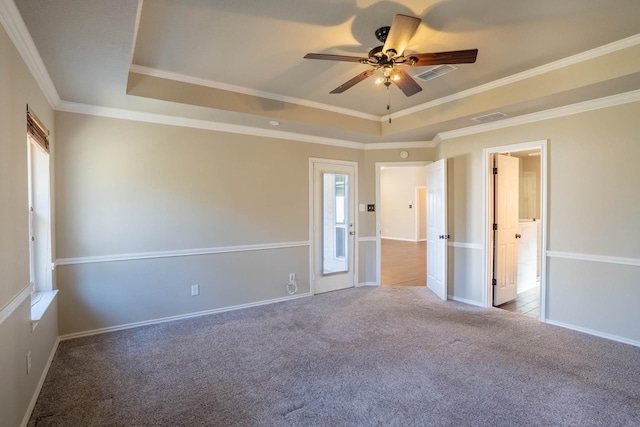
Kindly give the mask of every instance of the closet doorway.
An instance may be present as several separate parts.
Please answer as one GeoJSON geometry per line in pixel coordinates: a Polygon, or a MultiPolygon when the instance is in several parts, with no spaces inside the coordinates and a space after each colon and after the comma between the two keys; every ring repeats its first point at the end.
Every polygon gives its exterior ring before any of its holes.
{"type": "Polygon", "coordinates": [[[544,250],[546,239],[545,223],[546,189],[546,142],[542,141],[485,150],[488,162],[487,173],[487,261],[489,273],[486,300],[487,305],[541,319],[545,318],[544,296],[546,292],[544,281],[544,250]]]}

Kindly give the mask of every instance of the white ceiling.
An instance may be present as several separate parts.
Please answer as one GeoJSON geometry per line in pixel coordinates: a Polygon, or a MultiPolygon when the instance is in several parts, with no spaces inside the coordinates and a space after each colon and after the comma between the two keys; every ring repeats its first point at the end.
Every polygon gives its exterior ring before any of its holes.
{"type": "MultiPolygon", "coordinates": [[[[640,67],[582,80],[590,68],[576,68],[576,80],[571,73],[560,74],[537,94],[530,90],[520,96],[514,90],[509,99],[470,106],[454,115],[450,110],[461,107],[450,102],[441,118],[444,107],[435,108],[444,99],[596,48],[640,34],[640,0],[412,0],[400,2],[368,0],[144,0],[15,0],[17,6],[62,100],[90,105],[112,107],[265,128],[272,117],[283,123],[278,130],[364,142],[429,141],[439,132],[475,125],[469,118],[489,112],[484,108],[496,108],[512,117],[640,88],[640,67]],[[393,85],[390,90],[392,112],[408,117],[390,125],[379,118],[386,114],[387,92],[370,78],[339,95],[328,92],[366,69],[366,65],[302,59],[309,52],[362,56],[378,44],[373,31],[390,23],[397,12],[420,17],[423,21],[406,52],[432,52],[479,48],[477,63],[459,65],[457,70],[429,82],[419,82],[424,90],[408,99],[393,85]],[[180,86],[181,96],[163,89],[166,80],[176,80],[191,87],[197,84],[203,97],[212,89],[211,98],[193,102],[185,96],[187,86],[180,86]],[[130,74],[130,70],[161,79],[138,85],[130,74]],[[408,120],[412,113],[430,106],[428,120],[408,120]],[[233,103],[225,98],[238,93],[248,96],[233,103]],[[336,115],[323,120],[315,119],[328,110],[336,115]],[[557,83],[558,78],[566,80],[566,87],[557,83]],[[347,120],[355,124],[337,125],[347,120]]],[[[414,67],[409,74],[423,72],[425,67],[414,67]]]]}

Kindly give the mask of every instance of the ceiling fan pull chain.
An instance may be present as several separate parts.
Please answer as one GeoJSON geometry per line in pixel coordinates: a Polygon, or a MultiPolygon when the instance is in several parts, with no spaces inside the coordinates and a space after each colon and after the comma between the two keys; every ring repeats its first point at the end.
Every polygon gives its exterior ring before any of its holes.
{"type": "Polygon", "coordinates": [[[387,108],[389,117],[388,118],[389,124],[391,124],[391,116],[390,103],[391,105],[390,95],[389,86],[387,86],[387,91],[388,99],[387,108]]]}

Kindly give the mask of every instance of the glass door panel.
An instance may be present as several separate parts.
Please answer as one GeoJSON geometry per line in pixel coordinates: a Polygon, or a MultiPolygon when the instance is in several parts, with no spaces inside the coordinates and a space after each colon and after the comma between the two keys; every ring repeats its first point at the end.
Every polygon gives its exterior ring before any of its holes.
{"type": "Polygon", "coordinates": [[[345,272],[349,270],[349,233],[351,228],[347,226],[349,215],[349,175],[329,172],[322,172],[323,191],[322,224],[322,274],[326,275],[345,272]]]}

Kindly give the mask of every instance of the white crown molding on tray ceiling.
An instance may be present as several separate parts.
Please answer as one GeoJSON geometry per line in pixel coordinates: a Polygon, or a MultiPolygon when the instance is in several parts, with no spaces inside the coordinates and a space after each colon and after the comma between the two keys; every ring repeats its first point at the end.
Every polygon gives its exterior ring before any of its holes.
{"type": "MultiPolygon", "coordinates": [[[[205,129],[313,143],[358,149],[385,149],[434,147],[444,140],[538,121],[638,101],[640,91],[635,91],[502,120],[440,133],[431,141],[372,143],[366,143],[322,137],[310,135],[193,119],[77,103],[61,100],[26,26],[18,10],[13,1],[0,1],[0,21],[52,108],[62,111],[147,122],[205,129]]],[[[640,33],[639,34],[508,77],[394,113],[394,117],[399,117],[479,93],[610,53],[640,44],[640,33]]],[[[350,112],[358,117],[386,120],[386,116],[380,117],[345,109],[344,114],[350,112]]],[[[309,104],[299,104],[319,109],[323,104],[300,100],[309,104]]],[[[282,102],[296,98],[281,97],[282,102]]],[[[131,71],[141,67],[131,64],[131,71]]],[[[162,74],[167,72],[155,70],[162,74]]],[[[248,91],[259,92],[244,88],[248,91]]]]}
{"type": "Polygon", "coordinates": [[[640,89],[632,91],[577,103],[532,113],[522,115],[493,122],[481,124],[439,133],[434,139],[434,146],[445,140],[500,129],[568,116],[586,112],[640,101],[640,89]]]}
{"type": "Polygon", "coordinates": [[[61,101],[57,109],[59,111],[136,121],[185,127],[256,136],[319,144],[357,149],[364,149],[365,143],[297,133],[277,130],[240,125],[197,119],[129,110],[109,107],[97,106],[65,101],[61,101]]]}
{"type": "MultiPolygon", "coordinates": [[[[392,113],[395,119],[427,109],[475,95],[520,81],[532,78],[556,70],[589,60],[640,44],[640,33],[590,50],[497,80],[402,110],[392,113]]],[[[379,116],[297,98],[275,94],[209,80],[138,65],[132,64],[130,68],[130,72],[192,84],[285,102],[324,110],[366,119],[384,122],[389,119],[387,115],[379,116]]]]}
{"type": "Polygon", "coordinates": [[[253,89],[186,75],[133,64],[130,67],[130,72],[191,84],[243,94],[307,107],[319,109],[364,119],[378,121],[380,116],[365,113],[349,109],[297,98],[253,89]]]}
{"type": "MultiPolygon", "coordinates": [[[[463,98],[475,95],[513,83],[531,78],[556,70],[589,60],[640,44],[640,33],[608,44],[600,47],[596,48],[559,60],[522,72],[478,86],[447,96],[422,104],[399,111],[393,114],[394,117],[401,117],[450,102],[459,100],[463,98]]],[[[381,120],[386,120],[384,116],[381,120]]]]}
{"type": "Polygon", "coordinates": [[[14,2],[1,0],[0,3],[0,22],[4,28],[29,70],[38,84],[51,107],[55,108],[61,100],[29,32],[14,2]]]}

